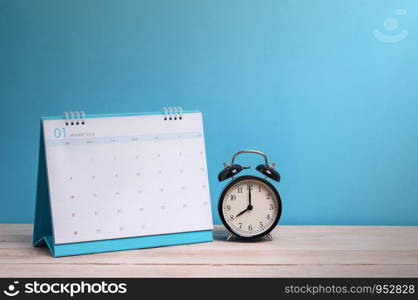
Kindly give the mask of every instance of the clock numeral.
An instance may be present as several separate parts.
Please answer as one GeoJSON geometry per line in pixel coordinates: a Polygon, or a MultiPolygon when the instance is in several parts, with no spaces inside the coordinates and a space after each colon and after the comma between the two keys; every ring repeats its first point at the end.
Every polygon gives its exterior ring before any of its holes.
{"type": "Polygon", "coordinates": [[[260,193],[261,191],[261,185],[258,185],[259,191],[260,193]]]}
{"type": "Polygon", "coordinates": [[[240,222],[239,224],[238,222],[239,225],[240,230],[242,227],[242,223],[240,222]]]}
{"type": "Polygon", "coordinates": [[[264,226],[262,222],[261,221],[259,222],[260,228],[264,228],[264,226]]]}
{"type": "Polygon", "coordinates": [[[274,209],[274,205],[272,204],[270,204],[269,210],[273,210],[274,209]]]}
{"type": "Polygon", "coordinates": [[[230,220],[233,221],[234,220],[234,216],[232,215],[230,215],[230,220]]]}
{"type": "Polygon", "coordinates": [[[231,195],[231,200],[230,198],[231,201],[236,200],[236,195],[231,195]]]}
{"type": "Polygon", "coordinates": [[[267,195],[265,196],[267,196],[266,199],[271,199],[271,193],[269,192],[265,194],[267,195]]]}
{"type": "Polygon", "coordinates": [[[252,225],[249,225],[248,228],[249,231],[252,231],[253,229],[252,225]]]}
{"type": "Polygon", "coordinates": [[[238,194],[239,193],[243,193],[243,191],[242,186],[241,186],[237,187],[238,194]]]}
{"type": "Polygon", "coordinates": [[[269,213],[266,217],[269,221],[270,219],[270,215],[269,213]]]}
{"type": "Polygon", "coordinates": [[[231,210],[231,206],[229,205],[227,205],[226,208],[227,211],[230,211],[231,210]]]}
{"type": "Polygon", "coordinates": [[[253,190],[253,184],[248,184],[247,186],[247,190],[253,190]]]}

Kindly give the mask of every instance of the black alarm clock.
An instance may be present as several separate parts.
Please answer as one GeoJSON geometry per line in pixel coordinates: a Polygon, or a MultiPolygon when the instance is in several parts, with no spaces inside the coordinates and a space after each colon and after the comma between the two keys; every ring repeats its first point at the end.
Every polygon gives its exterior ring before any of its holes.
{"type": "Polygon", "coordinates": [[[266,179],[270,179],[279,182],[280,180],[280,175],[275,169],[275,163],[269,165],[267,157],[263,152],[252,150],[244,150],[234,154],[230,165],[224,163],[224,169],[219,173],[218,177],[219,181],[223,181],[229,178],[233,179],[224,189],[220,197],[218,205],[218,212],[223,223],[229,232],[228,240],[235,236],[246,239],[253,239],[265,236],[271,240],[270,233],[278,223],[281,215],[282,207],[281,199],[278,190],[266,179]],[[243,170],[251,168],[250,166],[243,166],[234,163],[236,157],[244,153],[251,153],[261,155],[264,159],[264,164],[257,165],[256,170],[262,174],[264,178],[250,175],[234,177],[243,170]]]}

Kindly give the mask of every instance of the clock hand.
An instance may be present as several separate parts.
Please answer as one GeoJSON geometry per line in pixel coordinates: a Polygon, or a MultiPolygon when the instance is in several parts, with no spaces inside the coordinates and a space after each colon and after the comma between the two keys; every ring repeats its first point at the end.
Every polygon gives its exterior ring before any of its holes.
{"type": "Polygon", "coordinates": [[[246,209],[242,211],[238,214],[235,216],[237,217],[241,215],[247,211],[251,211],[253,208],[254,207],[250,204],[249,204],[246,209]]]}
{"type": "Polygon", "coordinates": [[[251,205],[251,187],[252,186],[248,185],[249,193],[249,208],[251,205]]]}
{"type": "Polygon", "coordinates": [[[235,216],[237,217],[241,215],[247,211],[249,210],[248,206],[246,209],[242,211],[238,214],[235,216]]]}
{"type": "Polygon", "coordinates": [[[251,201],[251,187],[252,186],[248,185],[249,195],[249,203],[246,209],[237,214],[236,217],[237,217],[248,211],[251,211],[253,208],[251,201]]]}

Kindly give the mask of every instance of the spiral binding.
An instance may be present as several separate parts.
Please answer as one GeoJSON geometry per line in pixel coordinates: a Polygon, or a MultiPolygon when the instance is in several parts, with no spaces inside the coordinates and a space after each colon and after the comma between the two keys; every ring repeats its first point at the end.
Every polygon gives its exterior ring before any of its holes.
{"type": "Polygon", "coordinates": [[[178,120],[182,120],[183,118],[183,111],[182,107],[164,107],[163,110],[164,115],[164,119],[165,121],[178,120]]]}
{"type": "MultiPolygon", "coordinates": [[[[72,111],[68,112],[64,112],[65,120],[65,124],[66,126],[70,126],[85,125],[86,121],[86,115],[84,111],[72,111]]],[[[165,107],[163,108],[164,120],[167,121],[178,120],[182,120],[183,118],[183,111],[182,107],[165,107]]]]}
{"type": "Polygon", "coordinates": [[[70,126],[85,125],[86,115],[84,111],[72,111],[70,112],[64,112],[65,120],[65,124],[66,126],[70,126]]]}

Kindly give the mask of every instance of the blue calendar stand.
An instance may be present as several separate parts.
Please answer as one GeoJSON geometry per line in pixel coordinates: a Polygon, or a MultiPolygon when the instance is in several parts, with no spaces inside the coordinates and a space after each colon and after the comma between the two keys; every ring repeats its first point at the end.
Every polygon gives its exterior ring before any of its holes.
{"type": "Polygon", "coordinates": [[[212,230],[207,230],[156,235],[145,236],[126,238],[118,238],[114,239],[83,242],[60,244],[55,244],[53,236],[52,220],[47,178],[45,151],[43,132],[41,123],[40,143],[38,167],[37,187],[34,228],[33,237],[33,246],[40,246],[46,244],[54,257],[58,257],[115,251],[157,247],[175,245],[196,243],[213,241],[212,230]]]}

